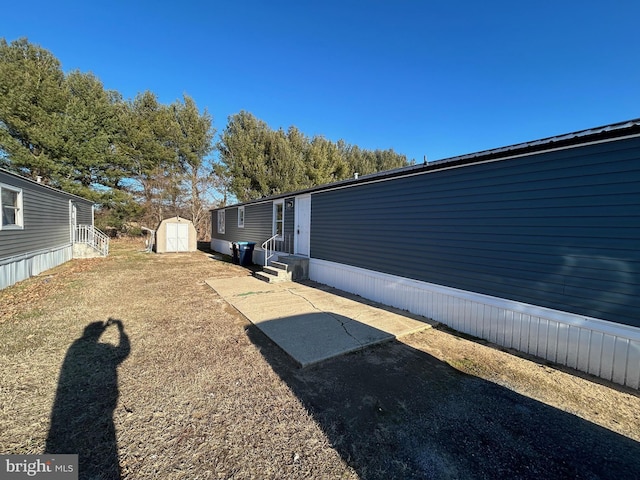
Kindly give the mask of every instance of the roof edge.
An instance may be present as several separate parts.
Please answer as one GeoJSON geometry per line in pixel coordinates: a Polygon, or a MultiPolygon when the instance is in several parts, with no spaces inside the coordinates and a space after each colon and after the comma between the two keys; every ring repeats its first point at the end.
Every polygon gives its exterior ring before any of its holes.
{"type": "Polygon", "coordinates": [[[209,209],[213,211],[228,208],[265,202],[283,198],[358,184],[388,178],[400,177],[422,171],[429,171],[463,165],[468,165],[520,155],[539,153],[560,148],[566,148],[594,142],[606,141],[624,137],[640,135],[640,118],[573,132],[481,151],[474,153],[460,155],[391,170],[383,171],[320,185],[301,190],[268,196],[250,201],[209,209]]]}
{"type": "Polygon", "coordinates": [[[10,175],[37,186],[57,192],[92,204],[96,203],[93,201],[75,194],[70,193],[60,189],[41,183],[12,171],[5,168],[0,167],[0,172],[10,175]]]}

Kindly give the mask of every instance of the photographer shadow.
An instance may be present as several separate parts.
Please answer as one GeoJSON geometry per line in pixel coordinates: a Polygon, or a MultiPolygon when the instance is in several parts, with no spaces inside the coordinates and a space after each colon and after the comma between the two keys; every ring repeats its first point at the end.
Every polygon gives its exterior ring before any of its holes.
{"type": "Polygon", "coordinates": [[[50,427],[46,443],[45,453],[72,454],[79,454],[79,471],[84,478],[120,479],[121,475],[113,413],[119,397],[117,368],[130,354],[130,343],[121,320],[110,319],[106,322],[93,322],[86,326],[82,336],[73,342],[67,352],[61,369],[54,403],[51,414],[50,427]],[[100,342],[101,337],[112,324],[118,329],[118,345],[100,342]]]}

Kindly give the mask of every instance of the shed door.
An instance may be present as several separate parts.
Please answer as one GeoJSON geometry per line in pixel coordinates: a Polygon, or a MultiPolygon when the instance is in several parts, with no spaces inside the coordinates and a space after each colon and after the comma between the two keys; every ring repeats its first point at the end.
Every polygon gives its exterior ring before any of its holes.
{"type": "Polygon", "coordinates": [[[311,195],[305,195],[296,197],[295,214],[295,253],[300,255],[309,256],[310,254],[310,233],[311,211],[311,195]]]}
{"type": "Polygon", "coordinates": [[[189,250],[189,231],[188,224],[184,223],[166,223],[166,252],[185,252],[189,250]]]}

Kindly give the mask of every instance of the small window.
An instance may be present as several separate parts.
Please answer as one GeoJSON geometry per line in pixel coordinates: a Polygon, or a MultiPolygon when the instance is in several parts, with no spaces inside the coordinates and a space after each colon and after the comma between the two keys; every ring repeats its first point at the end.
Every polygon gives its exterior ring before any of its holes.
{"type": "Polygon", "coordinates": [[[245,207],[244,206],[240,206],[239,208],[238,206],[238,227],[240,228],[244,228],[245,211],[245,207]]]}
{"type": "Polygon", "coordinates": [[[220,235],[225,233],[225,210],[219,210],[217,213],[217,231],[220,235]]]}
{"type": "Polygon", "coordinates": [[[0,185],[0,209],[2,217],[1,229],[23,228],[22,201],[22,190],[4,185],[0,185]]]}
{"type": "Polygon", "coordinates": [[[285,201],[282,200],[274,202],[273,219],[273,234],[278,236],[280,240],[283,238],[284,226],[284,202],[285,201]]]}

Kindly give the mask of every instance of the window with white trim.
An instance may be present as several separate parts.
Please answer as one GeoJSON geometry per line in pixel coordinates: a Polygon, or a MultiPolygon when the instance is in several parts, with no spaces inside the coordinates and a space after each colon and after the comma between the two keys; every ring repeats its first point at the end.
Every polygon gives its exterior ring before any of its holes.
{"type": "Polygon", "coordinates": [[[225,210],[219,210],[217,213],[217,231],[220,235],[225,233],[225,210]]]}
{"type": "Polygon", "coordinates": [[[22,190],[17,188],[6,185],[0,184],[0,210],[2,221],[0,225],[0,229],[19,229],[23,228],[23,221],[22,190]]]}
{"type": "Polygon", "coordinates": [[[240,206],[239,208],[238,206],[238,227],[240,228],[244,228],[245,212],[245,208],[244,206],[240,206]]]}
{"type": "Polygon", "coordinates": [[[283,240],[284,224],[284,200],[274,201],[273,208],[273,235],[277,235],[279,240],[283,240]]]}

